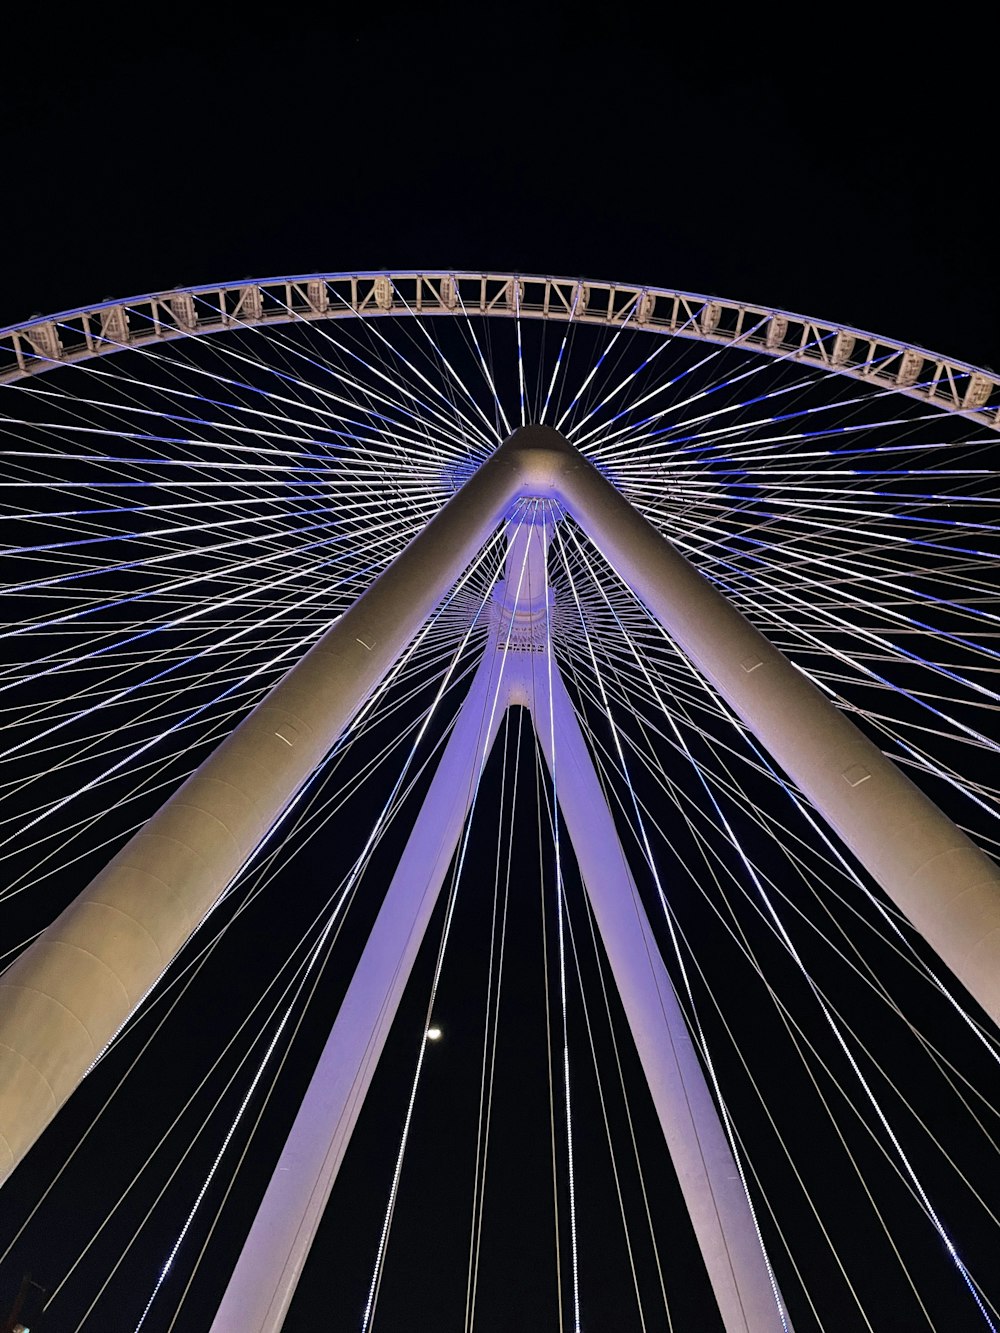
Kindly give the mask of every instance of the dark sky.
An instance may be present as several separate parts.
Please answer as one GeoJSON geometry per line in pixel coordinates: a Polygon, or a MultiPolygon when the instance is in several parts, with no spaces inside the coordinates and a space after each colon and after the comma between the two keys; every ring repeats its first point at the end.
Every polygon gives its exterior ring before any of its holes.
{"type": "MultiPolygon", "coordinates": [[[[996,319],[995,222],[990,200],[991,70],[968,31],[941,32],[903,46],[886,35],[861,34],[859,12],[783,27],[750,14],[734,31],[730,15],[713,6],[699,23],[664,6],[657,21],[638,10],[587,15],[582,6],[499,6],[471,19],[471,5],[394,6],[376,1],[317,19],[307,7],[273,6],[266,21],[247,21],[247,5],[204,6],[204,11],[114,5],[25,12],[5,21],[1,325],[99,300],[224,279],[390,267],[486,268],[647,282],[782,307],[866,328],[980,364],[1000,365],[996,319]]],[[[519,1268],[509,1328],[529,1328],[534,1273],[519,1268]]],[[[447,1152],[448,1125],[436,1126],[437,1147],[422,1158],[422,1189],[438,1189],[433,1163],[447,1152]]],[[[355,1317],[325,1324],[321,1275],[311,1274],[314,1327],[353,1327],[355,1317]]],[[[347,1203],[327,1222],[327,1234],[353,1240],[353,1205],[347,1203]]],[[[385,1181],[381,1177],[361,1209],[368,1224],[382,1215],[385,1181]]],[[[613,1299],[602,1293],[595,1327],[616,1329],[613,1299]]],[[[346,1168],[363,1197],[366,1158],[346,1168]]],[[[412,1288],[433,1287],[433,1274],[415,1264],[412,1288]]],[[[687,1317],[697,1320],[697,1284],[687,1317]]],[[[385,1333],[410,1327],[387,1319],[385,1333]]]]}
{"type": "Polygon", "coordinates": [[[300,6],[277,7],[266,24],[247,21],[245,6],[66,9],[52,22],[27,9],[6,24],[4,162],[6,261],[0,308],[3,323],[100,299],[225,278],[396,266],[494,267],[646,282],[778,305],[987,362],[996,356],[988,140],[993,119],[987,78],[966,35],[880,32],[876,22],[780,23],[756,7],[742,19],[664,9],[658,25],[639,7],[604,6],[586,19],[580,6],[490,6],[473,19],[469,5],[340,6],[322,20],[300,6]]]}

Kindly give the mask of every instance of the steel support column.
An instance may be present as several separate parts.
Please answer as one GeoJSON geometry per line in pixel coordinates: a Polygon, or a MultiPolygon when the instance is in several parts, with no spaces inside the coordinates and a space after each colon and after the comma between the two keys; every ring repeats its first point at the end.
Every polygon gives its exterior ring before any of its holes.
{"type": "Polygon", "coordinates": [[[551,772],[556,754],[558,800],[577,856],[727,1333],[782,1333],[778,1299],[732,1154],[648,920],[640,900],[574,710],[554,663],[551,696],[546,656],[548,593],[546,562],[550,520],[543,514],[509,525],[505,576],[493,598],[493,625],[484,656],[424,802],[401,861],[212,1326],[212,1333],[278,1333],[283,1321],[460,834],[480,772],[509,702],[527,705],[551,772]]]}
{"type": "Polygon", "coordinates": [[[13,1170],[263,839],[433,609],[476,555],[519,489],[523,472],[516,444],[495,453],[346,614],[342,616],[85,889],[0,978],[0,1182],[13,1170]]]}
{"type": "Polygon", "coordinates": [[[531,710],[539,742],[554,781],[558,803],[587,892],[720,1311],[727,1333],[780,1333],[791,1330],[771,1274],[744,1187],[681,1010],[633,878],[578,718],[557,668],[553,665],[551,684],[544,668],[536,668],[524,682],[524,698],[531,710]]]}
{"type": "Polygon", "coordinates": [[[455,853],[482,770],[506,710],[506,697],[500,676],[501,655],[488,650],[463,703],[395,873],[213,1323],[211,1333],[278,1333],[285,1317],[443,883],[455,853]]]}
{"type": "Polygon", "coordinates": [[[548,451],[552,490],[621,577],[810,800],[822,816],[990,1016],[1000,1023],[1000,868],[785,657],[593,467],[549,428],[532,426],[515,433],[513,441],[529,436],[538,452],[548,451]]]}

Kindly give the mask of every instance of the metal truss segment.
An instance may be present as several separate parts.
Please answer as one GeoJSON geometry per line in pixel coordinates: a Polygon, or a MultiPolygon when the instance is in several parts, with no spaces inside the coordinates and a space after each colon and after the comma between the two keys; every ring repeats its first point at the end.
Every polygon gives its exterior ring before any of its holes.
{"type": "Polygon", "coordinates": [[[130,347],[239,328],[303,321],[409,315],[515,317],[638,329],[740,348],[794,361],[899,392],[1000,430],[1000,377],[992,371],[860,330],[768,307],[655,287],[548,276],[442,270],[388,271],[350,274],[314,274],[184,288],[37,318],[0,331],[0,384],[130,347]]]}

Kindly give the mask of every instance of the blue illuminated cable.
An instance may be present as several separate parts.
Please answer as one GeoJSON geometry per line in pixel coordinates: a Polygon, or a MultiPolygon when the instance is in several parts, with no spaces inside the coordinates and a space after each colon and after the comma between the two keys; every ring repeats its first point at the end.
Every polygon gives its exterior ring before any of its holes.
{"type": "MultiPolygon", "coordinates": [[[[381,331],[376,324],[368,324],[368,331],[415,375],[455,413],[457,413],[479,439],[480,445],[488,452],[492,445],[489,435],[484,435],[480,427],[469,419],[463,412],[459,412],[455,404],[412,363],[381,331]]],[[[488,431],[495,431],[473,396],[469,394],[470,401],[482,417],[488,431]]],[[[366,362],[349,348],[341,348],[360,362],[377,375],[381,374],[378,369],[366,362]]],[[[326,328],[320,331],[324,338],[337,344],[326,328]]],[[[435,412],[436,417],[451,425],[447,417],[440,413],[435,412]]],[[[451,368],[442,354],[442,360],[451,368]]],[[[413,401],[419,401],[412,392],[413,401]]],[[[406,309],[411,308],[403,302],[406,309]]],[[[345,301],[345,307],[351,308],[345,301]]]]}
{"type": "MultiPolygon", "coordinates": [[[[638,293],[631,303],[627,313],[613,336],[607,343],[577,392],[567,407],[556,422],[556,429],[560,430],[587,389],[621,336],[629,326],[638,308],[639,295],[638,293]]],[[[573,430],[569,429],[568,435],[572,436],[573,430]]]]}
{"type": "MultiPolygon", "coordinates": [[[[239,351],[231,345],[215,349],[232,360],[261,370],[290,385],[356,410],[361,406],[356,401],[344,398],[317,384],[310,383],[239,351]]],[[[313,366],[354,388],[362,388],[367,396],[388,401],[392,407],[412,418],[425,436],[429,425],[424,417],[403,405],[376,393],[368,386],[361,386],[329,362],[316,361],[303,351],[285,346],[313,366]]],[[[215,382],[230,385],[243,391],[279,402],[290,401],[297,407],[310,409],[310,404],[297,400],[291,400],[242,380],[236,380],[202,368],[193,362],[184,362],[183,367],[188,372],[206,376],[215,382]]],[[[323,336],[380,379],[398,389],[402,388],[383,369],[373,366],[348,347],[342,347],[327,330],[322,330],[323,336]]],[[[177,361],[145,348],[137,349],[143,357],[171,365],[179,365],[177,361]]],[[[367,408],[360,408],[368,415],[399,428],[406,427],[394,418],[367,408]]],[[[419,403],[428,413],[450,427],[450,422],[427,403],[419,403]]],[[[237,320],[234,326],[252,332],[261,330],[237,320]]]]}
{"type": "Polygon", "coordinates": [[[499,419],[502,423],[506,434],[510,435],[513,429],[507,416],[496,388],[494,377],[483,353],[482,348],[475,330],[475,325],[470,317],[461,294],[461,290],[456,289],[457,298],[462,310],[466,325],[474,345],[481,370],[491,391],[499,419]]]}
{"type": "MultiPolygon", "coordinates": [[[[481,433],[477,445],[480,454],[485,457],[489,452],[490,440],[499,442],[500,436],[495,424],[491,422],[462,377],[457,373],[438,342],[433,338],[424,321],[418,318],[413,324],[430,343],[436,356],[445,367],[451,379],[463,393],[484,422],[489,433],[484,444],[481,433]]],[[[419,313],[408,303],[403,295],[399,293],[400,299],[405,309],[412,315],[419,313]]]]}

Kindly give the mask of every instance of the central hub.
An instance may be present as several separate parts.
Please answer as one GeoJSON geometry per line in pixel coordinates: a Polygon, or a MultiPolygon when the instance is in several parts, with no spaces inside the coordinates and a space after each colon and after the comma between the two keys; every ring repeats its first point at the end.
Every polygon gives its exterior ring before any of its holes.
{"type": "Polygon", "coordinates": [[[560,483],[569,472],[586,465],[577,451],[560,432],[544,425],[525,425],[514,431],[498,452],[518,472],[518,496],[506,521],[507,548],[503,578],[498,581],[492,595],[491,615],[493,640],[498,651],[540,652],[545,650],[553,597],[548,578],[548,549],[552,533],[563,514],[560,483]]]}
{"type": "Polygon", "coordinates": [[[510,458],[511,465],[517,469],[521,483],[520,495],[549,499],[558,498],[560,481],[566,473],[579,467],[584,461],[578,451],[559,431],[545,425],[531,424],[520,427],[511,434],[497,453],[510,458]]]}
{"type": "Polygon", "coordinates": [[[550,536],[559,516],[550,501],[541,497],[523,497],[506,523],[507,549],[505,559],[504,577],[497,582],[492,594],[492,625],[497,648],[515,651],[542,651],[545,647],[551,600],[547,566],[550,536]]]}

